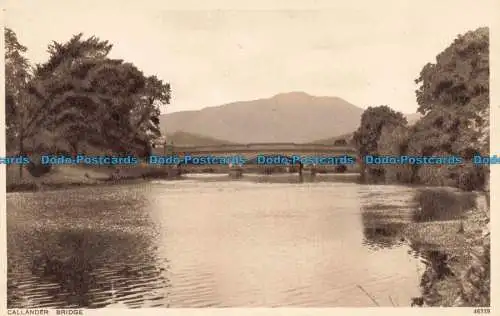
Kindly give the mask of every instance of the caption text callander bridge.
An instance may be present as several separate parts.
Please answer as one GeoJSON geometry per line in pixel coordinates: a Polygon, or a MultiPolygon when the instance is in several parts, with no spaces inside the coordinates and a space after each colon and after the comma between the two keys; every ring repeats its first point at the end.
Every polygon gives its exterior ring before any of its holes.
{"type": "Polygon", "coordinates": [[[260,165],[256,163],[257,156],[281,156],[286,158],[290,158],[294,156],[317,157],[327,157],[350,156],[356,158],[357,154],[355,148],[347,146],[316,144],[274,143],[251,143],[249,144],[230,144],[216,145],[194,146],[177,146],[167,144],[163,146],[156,146],[153,150],[153,155],[164,156],[174,155],[181,158],[188,155],[194,157],[210,156],[225,157],[240,156],[244,157],[247,161],[244,166],[231,166],[191,165],[188,167],[182,167],[194,171],[204,171],[224,168],[229,169],[230,172],[240,174],[244,171],[251,171],[255,169],[261,172],[263,168],[271,172],[304,172],[309,173],[338,172],[359,173],[359,166],[357,162],[355,164],[317,165],[298,164],[289,166],[271,165],[260,165]]]}

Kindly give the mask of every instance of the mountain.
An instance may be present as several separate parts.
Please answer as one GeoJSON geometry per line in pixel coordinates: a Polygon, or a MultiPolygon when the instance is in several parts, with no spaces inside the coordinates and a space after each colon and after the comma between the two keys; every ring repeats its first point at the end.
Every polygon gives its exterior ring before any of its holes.
{"type": "Polygon", "coordinates": [[[247,101],[236,102],[219,106],[209,107],[195,111],[187,111],[165,114],[160,117],[160,127],[163,134],[170,134],[178,132],[183,132],[213,139],[226,141],[232,143],[275,142],[286,142],[307,143],[329,138],[333,136],[351,133],[358,127],[363,109],[337,97],[312,96],[303,92],[291,92],[279,94],[269,98],[247,101]]]}
{"type": "Polygon", "coordinates": [[[221,139],[237,143],[266,142],[308,142],[351,131],[356,128],[363,110],[337,97],[315,97],[302,92],[292,92],[277,95],[271,98],[248,101],[237,102],[215,107],[210,107],[197,111],[178,112],[164,115],[160,118],[162,132],[172,133],[180,131],[221,139]]]}
{"type": "Polygon", "coordinates": [[[215,145],[230,144],[234,144],[225,140],[221,140],[210,137],[184,132],[179,131],[171,134],[165,134],[169,144],[171,141],[174,145],[181,146],[196,146],[215,145]]]}

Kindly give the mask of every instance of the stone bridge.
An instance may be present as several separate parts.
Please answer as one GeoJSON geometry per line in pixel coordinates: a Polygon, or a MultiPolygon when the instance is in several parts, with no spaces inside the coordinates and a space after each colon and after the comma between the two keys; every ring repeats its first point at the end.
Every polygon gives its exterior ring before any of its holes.
{"type": "Polygon", "coordinates": [[[338,172],[359,173],[359,166],[357,162],[356,151],[354,147],[317,144],[275,143],[252,143],[248,144],[204,146],[178,146],[168,145],[161,147],[157,147],[153,149],[153,155],[162,156],[177,156],[182,162],[185,156],[197,157],[199,158],[208,156],[215,157],[226,157],[227,159],[237,157],[243,157],[245,161],[243,165],[237,162],[219,165],[195,164],[181,165],[181,169],[188,169],[194,171],[204,171],[212,172],[220,169],[224,170],[233,169],[249,171],[254,170],[259,171],[266,170],[271,172],[297,172],[302,173],[302,171],[311,172],[338,172]],[[264,158],[274,158],[281,161],[279,161],[262,164],[264,158]],[[346,162],[345,158],[342,160],[337,160],[343,156],[352,157],[352,163],[346,162]],[[318,163],[318,158],[328,158],[323,160],[318,163]],[[284,163],[282,162],[296,162],[294,163],[284,163]]]}

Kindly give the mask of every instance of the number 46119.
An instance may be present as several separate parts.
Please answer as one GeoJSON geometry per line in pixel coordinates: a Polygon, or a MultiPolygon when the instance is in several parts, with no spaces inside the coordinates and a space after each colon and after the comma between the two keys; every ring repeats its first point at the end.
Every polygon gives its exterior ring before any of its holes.
{"type": "Polygon", "coordinates": [[[490,308],[478,308],[474,309],[474,314],[489,314],[490,312],[490,308]]]}

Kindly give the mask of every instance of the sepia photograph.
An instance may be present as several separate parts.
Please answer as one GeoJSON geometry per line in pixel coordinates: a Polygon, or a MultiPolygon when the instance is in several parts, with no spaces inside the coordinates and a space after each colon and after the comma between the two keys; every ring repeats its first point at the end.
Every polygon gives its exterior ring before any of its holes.
{"type": "Polygon", "coordinates": [[[263,6],[233,0],[233,6],[219,7],[215,1],[183,7],[173,1],[8,1],[4,4],[5,114],[5,151],[0,160],[5,177],[6,275],[6,304],[11,316],[26,311],[73,310],[74,315],[85,309],[216,308],[344,308],[407,307],[429,310],[433,307],[468,307],[476,313],[491,313],[490,238],[490,164],[500,163],[490,148],[490,13],[492,6],[468,0],[412,1],[328,1],[326,6],[303,0],[303,7],[270,1],[263,6]]]}

